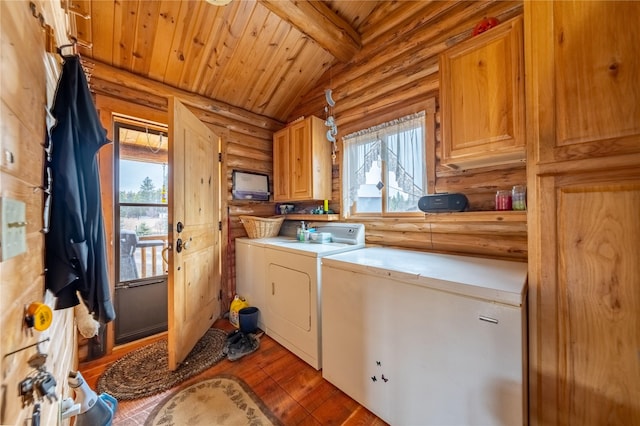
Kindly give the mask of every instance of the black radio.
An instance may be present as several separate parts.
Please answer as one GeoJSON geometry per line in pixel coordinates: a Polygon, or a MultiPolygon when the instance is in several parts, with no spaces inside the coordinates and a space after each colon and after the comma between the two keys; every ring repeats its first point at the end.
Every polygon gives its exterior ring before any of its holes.
{"type": "Polygon", "coordinates": [[[419,199],[418,207],[421,211],[430,213],[445,212],[462,212],[468,207],[468,199],[464,194],[458,193],[448,194],[450,193],[442,193],[440,194],[425,195],[419,199]]]}

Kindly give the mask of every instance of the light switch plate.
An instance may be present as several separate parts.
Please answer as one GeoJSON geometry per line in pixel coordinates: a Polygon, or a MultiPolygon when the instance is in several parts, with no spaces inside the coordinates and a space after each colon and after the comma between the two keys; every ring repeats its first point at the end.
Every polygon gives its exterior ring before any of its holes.
{"type": "Polygon", "coordinates": [[[26,252],[26,203],[5,197],[0,198],[0,199],[0,221],[1,225],[0,232],[0,262],[26,252]]]}

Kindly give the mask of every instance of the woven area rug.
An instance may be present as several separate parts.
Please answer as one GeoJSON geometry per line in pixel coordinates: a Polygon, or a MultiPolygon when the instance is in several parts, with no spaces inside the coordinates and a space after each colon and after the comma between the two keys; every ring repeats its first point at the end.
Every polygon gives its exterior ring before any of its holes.
{"type": "Polygon", "coordinates": [[[236,377],[227,375],[221,375],[197,382],[173,393],[159,403],[145,422],[145,426],[197,426],[230,425],[234,426],[245,425],[257,426],[262,425],[281,425],[279,421],[255,394],[244,381],[236,377]]]}
{"type": "Polygon", "coordinates": [[[97,393],[107,392],[119,400],[130,400],[149,396],[164,391],[209,368],[225,357],[223,350],[227,335],[223,330],[211,328],[198,342],[176,371],[168,371],[168,360],[167,339],[161,340],[132,351],[116,361],[104,372],[97,382],[97,393]]]}

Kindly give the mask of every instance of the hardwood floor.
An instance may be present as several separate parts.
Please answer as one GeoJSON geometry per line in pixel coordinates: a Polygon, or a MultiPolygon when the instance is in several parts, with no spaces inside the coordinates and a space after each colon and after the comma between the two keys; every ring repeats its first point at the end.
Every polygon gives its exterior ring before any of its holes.
{"type": "MultiPolygon", "coordinates": [[[[244,380],[272,412],[286,425],[384,425],[387,424],[321,377],[323,372],[317,371],[265,334],[261,339],[260,349],[234,362],[225,359],[206,371],[182,383],[178,387],[220,374],[231,374],[244,380]]],[[[146,398],[129,401],[119,401],[113,425],[143,425],[148,415],[159,402],[173,391],[172,390],[146,398]]],[[[83,376],[92,389],[96,389],[97,380],[105,369],[114,361],[129,351],[163,337],[160,336],[118,348],[109,356],[96,360],[81,364],[79,368],[83,376]]],[[[234,327],[226,320],[218,320],[213,326],[229,332],[234,327]]]]}

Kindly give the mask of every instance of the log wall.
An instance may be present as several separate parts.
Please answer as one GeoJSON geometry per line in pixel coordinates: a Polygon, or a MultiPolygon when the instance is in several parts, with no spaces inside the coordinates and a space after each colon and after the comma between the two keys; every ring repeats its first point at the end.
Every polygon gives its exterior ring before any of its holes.
{"type": "MultiPolygon", "coordinates": [[[[338,137],[421,110],[430,99],[438,97],[439,87],[438,56],[446,49],[470,37],[474,27],[484,16],[496,16],[501,22],[522,14],[522,2],[517,1],[487,2],[425,2],[409,16],[397,16],[391,2],[375,12],[387,14],[393,25],[363,29],[363,48],[349,63],[336,65],[329,69],[314,88],[303,96],[303,100],[289,117],[289,122],[301,116],[314,115],[325,118],[325,89],[330,88],[336,104],[333,111],[339,130],[338,137]]],[[[393,219],[377,220],[355,217],[350,220],[366,223],[366,243],[435,251],[450,252],[527,261],[526,213],[509,213],[491,212],[495,207],[495,192],[499,189],[510,189],[513,185],[526,183],[526,168],[524,162],[496,167],[465,170],[455,170],[440,164],[440,118],[439,110],[436,114],[436,128],[430,148],[435,159],[435,192],[463,192],[468,198],[470,212],[443,215],[427,214],[424,219],[397,220],[393,219]]],[[[338,208],[341,197],[340,167],[341,155],[339,151],[333,177],[332,209],[338,208]]]]}

